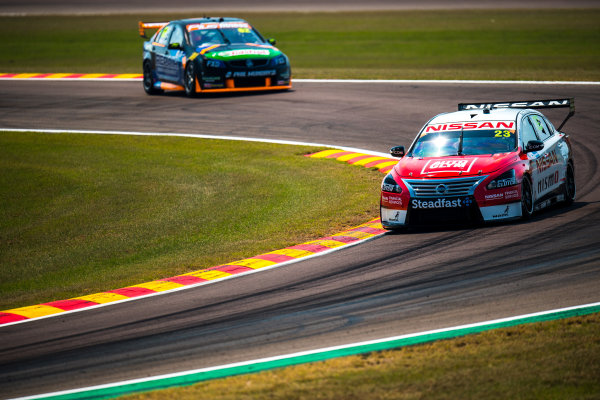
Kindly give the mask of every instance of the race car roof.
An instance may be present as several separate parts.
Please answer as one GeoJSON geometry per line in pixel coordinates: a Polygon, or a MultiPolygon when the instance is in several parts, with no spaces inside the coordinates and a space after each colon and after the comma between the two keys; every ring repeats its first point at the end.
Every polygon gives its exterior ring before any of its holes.
{"type": "Polygon", "coordinates": [[[239,18],[223,17],[204,17],[200,18],[194,18],[178,20],[171,22],[176,22],[184,24],[184,25],[202,23],[208,23],[213,22],[217,23],[222,22],[247,22],[244,20],[239,18]]]}
{"type": "Polygon", "coordinates": [[[147,38],[146,33],[146,29],[153,29],[151,30],[159,29],[166,25],[171,23],[175,23],[184,25],[195,24],[207,23],[236,22],[241,22],[246,23],[248,22],[240,18],[222,17],[201,17],[199,18],[193,18],[187,19],[177,20],[166,22],[149,22],[151,23],[140,21],[138,23],[139,35],[144,38],[147,38]]]}
{"type": "Polygon", "coordinates": [[[511,108],[507,108],[505,109],[480,110],[458,111],[440,114],[431,119],[428,124],[450,123],[455,122],[459,122],[472,121],[476,122],[481,121],[507,121],[516,120],[517,114],[524,110],[511,108]]]}

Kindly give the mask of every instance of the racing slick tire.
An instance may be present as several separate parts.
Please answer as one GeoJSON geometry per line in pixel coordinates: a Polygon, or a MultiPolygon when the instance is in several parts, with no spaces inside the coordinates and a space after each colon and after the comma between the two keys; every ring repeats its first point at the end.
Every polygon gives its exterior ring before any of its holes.
{"type": "Polygon", "coordinates": [[[572,204],[574,201],[576,193],[576,186],[575,181],[574,170],[573,165],[569,162],[567,165],[565,176],[565,182],[563,188],[564,200],[563,205],[567,206],[572,204]]]}
{"type": "Polygon", "coordinates": [[[145,92],[149,95],[153,95],[162,93],[163,91],[154,87],[154,79],[151,66],[149,62],[145,62],[143,65],[143,87],[145,92]]]}
{"type": "Polygon", "coordinates": [[[533,214],[534,210],[533,192],[530,178],[528,176],[524,176],[522,180],[521,189],[521,201],[522,215],[522,219],[526,220],[530,219],[533,214]]]}
{"type": "Polygon", "coordinates": [[[184,84],[185,92],[188,97],[195,97],[197,93],[196,90],[196,73],[194,63],[190,62],[186,67],[184,77],[184,84]]]}

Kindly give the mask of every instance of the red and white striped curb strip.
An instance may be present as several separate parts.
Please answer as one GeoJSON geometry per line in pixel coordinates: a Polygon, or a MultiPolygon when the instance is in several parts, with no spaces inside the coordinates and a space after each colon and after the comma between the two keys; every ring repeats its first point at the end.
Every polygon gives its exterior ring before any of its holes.
{"type": "Polygon", "coordinates": [[[91,74],[71,73],[0,73],[0,79],[30,79],[34,80],[36,79],[53,80],[51,79],[60,80],[136,80],[141,80],[144,76],[138,73],[134,74],[109,74],[95,73],[91,74]]]}

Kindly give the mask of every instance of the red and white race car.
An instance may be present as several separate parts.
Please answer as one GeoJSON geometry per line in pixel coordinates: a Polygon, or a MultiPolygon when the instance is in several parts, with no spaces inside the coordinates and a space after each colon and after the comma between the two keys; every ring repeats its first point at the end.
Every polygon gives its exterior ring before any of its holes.
{"type": "Polygon", "coordinates": [[[494,103],[459,104],[459,111],[439,114],[426,123],[406,153],[403,146],[392,147],[391,155],[402,158],[382,181],[380,204],[381,222],[385,229],[398,229],[410,225],[465,222],[470,221],[501,221],[521,218],[528,219],[535,211],[558,202],[569,204],[573,202],[576,192],[573,156],[568,136],[560,131],[566,122],[574,113],[574,99],[521,101],[494,103]],[[558,129],[536,109],[569,107],[571,111],[558,129]]]}

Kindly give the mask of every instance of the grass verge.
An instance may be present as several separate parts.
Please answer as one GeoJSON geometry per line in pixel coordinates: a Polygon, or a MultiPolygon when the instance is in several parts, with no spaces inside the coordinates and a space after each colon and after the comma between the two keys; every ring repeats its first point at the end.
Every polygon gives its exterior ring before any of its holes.
{"type": "Polygon", "coordinates": [[[214,400],[253,399],[319,400],[399,399],[596,399],[600,397],[600,313],[585,316],[500,329],[453,339],[348,357],[200,383],[192,386],[123,397],[129,400],[210,399],[214,400]]]}
{"type": "Polygon", "coordinates": [[[0,249],[0,310],[99,292],[189,272],[300,243],[362,223],[377,215],[378,191],[381,174],[364,168],[349,167],[335,161],[311,159],[301,156],[317,148],[267,144],[181,138],[70,134],[52,134],[0,132],[0,249]]]}
{"type": "MultiPolygon", "coordinates": [[[[295,78],[433,79],[566,80],[600,80],[600,9],[585,10],[490,10],[309,13],[226,13],[230,15],[247,19],[267,37],[275,37],[281,50],[290,56],[295,78]]],[[[0,42],[0,72],[60,72],[141,73],[142,40],[137,33],[137,20],[164,21],[191,16],[178,14],[166,15],[0,17],[0,33],[12,39],[0,42]]]]}

